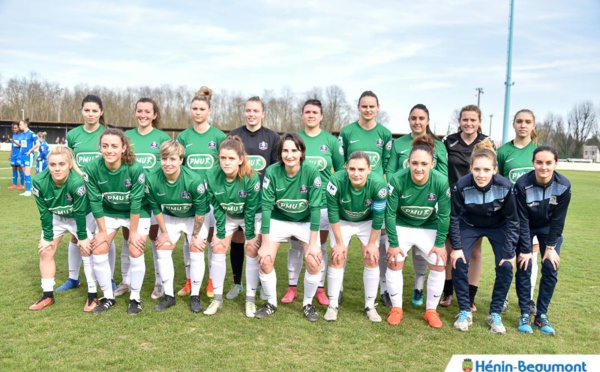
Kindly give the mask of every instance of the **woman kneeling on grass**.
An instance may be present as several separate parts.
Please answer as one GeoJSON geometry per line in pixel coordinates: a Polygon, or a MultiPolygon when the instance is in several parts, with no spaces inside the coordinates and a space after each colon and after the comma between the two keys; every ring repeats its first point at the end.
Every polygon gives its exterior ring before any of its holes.
{"type": "Polygon", "coordinates": [[[146,270],[144,258],[145,243],[150,229],[150,212],[142,208],[146,179],[142,166],[135,161],[135,156],[131,149],[129,140],[122,131],[115,129],[107,129],[100,138],[101,157],[97,158],[86,164],[84,176],[88,188],[91,207],[98,226],[98,231],[93,241],[93,266],[95,275],[104,293],[99,305],[94,310],[95,315],[110,309],[115,305],[114,294],[111,279],[111,270],[108,260],[108,250],[119,228],[126,227],[130,229],[129,242],[131,292],[127,313],[134,315],[142,311],[140,296],[140,292],[146,270]]]}
{"type": "Polygon", "coordinates": [[[33,310],[40,310],[47,306],[54,304],[53,288],[55,284],[54,276],[56,269],[54,255],[62,237],[67,232],[77,237],[84,265],[84,271],[88,285],[88,298],[83,310],[90,313],[97,305],[97,287],[90,259],[92,248],[91,243],[92,235],[96,230],[96,224],[92,215],[86,188],[80,175],[73,170],[74,164],[74,154],[68,147],[60,145],[52,149],[48,157],[48,169],[40,173],[34,177],[32,191],[39,209],[42,228],[42,237],[38,246],[38,250],[40,254],[40,268],[43,297],[28,309],[33,310]]]}
{"type": "Polygon", "coordinates": [[[190,273],[192,284],[192,291],[190,299],[190,310],[198,314],[202,309],[199,293],[205,270],[204,253],[208,231],[203,225],[204,217],[208,210],[205,184],[198,174],[191,170],[182,166],[185,151],[183,145],[175,141],[170,140],[163,143],[160,148],[161,169],[149,174],[146,190],[146,195],[161,232],[156,242],[158,271],[160,272],[164,294],[161,300],[154,309],[160,311],[164,310],[176,304],[173,287],[174,271],[172,252],[182,233],[186,235],[190,248],[190,273]]]}
{"type": "MultiPolygon", "coordinates": [[[[492,246],[495,257],[495,280],[490,307],[490,314],[487,319],[491,332],[502,334],[507,333],[501,319],[501,310],[513,278],[513,272],[516,262],[515,247],[519,237],[519,224],[514,196],[511,189],[512,184],[509,180],[497,174],[497,163],[496,154],[490,141],[487,139],[476,145],[471,158],[470,174],[460,178],[452,190],[452,204],[450,238],[453,250],[451,254],[453,285],[455,289],[460,310],[454,328],[466,332],[472,323],[471,303],[469,297],[468,270],[472,251],[480,238],[487,237],[492,246]]],[[[520,265],[527,265],[532,257],[529,249],[529,253],[520,253],[519,258],[520,265]]]]}
{"type": "Polygon", "coordinates": [[[355,151],[350,155],[346,169],[339,171],[332,175],[326,188],[328,213],[331,232],[330,236],[332,251],[328,274],[330,304],[324,318],[328,321],[337,321],[339,295],[343,281],[344,269],[348,250],[348,246],[353,235],[357,236],[361,243],[364,265],[363,279],[365,290],[365,314],[371,322],[381,322],[381,318],[375,308],[375,302],[379,280],[379,237],[383,223],[387,194],[387,185],[382,176],[376,173],[372,173],[368,154],[361,151],[355,151]]]}
{"type": "Polygon", "coordinates": [[[277,310],[277,296],[276,291],[277,281],[274,265],[280,242],[288,242],[293,236],[302,242],[306,264],[304,287],[303,314],[310,321],[317,321],[319,317],[312,303],[321,278],[320,268],[322,259],[319,241],[320,211],[322,200],[319,170],[304,162],[306,148],[303,140],[297,133],[287,133],[282,138],[278,146],[279,162],[268,167],[263,181],[262,205],[262,244],[258,254],[259,258],[261,282],[269,301],[255,313],[255,317],[261,319],[269,316],[277,310]]]}
{"type": "Polygon", "coordinates": [[[414,245],[420,254],[429,264],[430,272],[428,278],[425,320],[434,328],[442,328],[442,323],[436,310],[444,287],[446,254],[444,243],[448,232],[450,212],[450,192],[447,177],[434,169],[434,144],[431,136],[421,136],[413,140],[413,144],[408,161],[409,167],[394,174],[389,181],[386,218],[386,224],[389,237],[389,248],[387,252],[388,268],[386,275],[388,289],[393,307],[387,320],[390,325],[399,325],[403,317],[402,303],[403,277],[402,271],[406,254],[414,245]]]}
{"type": "Polygon", "coordinates": [[[211,263],[211,271],[214,293],[214,298],[204,314],[213,315],[223,307],[223,289],[226,272],[226,255],[234,233],[241,227],[245,234],[246,276],[247,287],[245,312],[247,317],[253,318],[256,312],[255,297],[259,276],[259,267],[257,253],[260,246],[260,237],[257,233],[260,226],[260,214],[256,214],[260,203],[260,177],[249,164],[242,140],[237,136],[229,136],[221,145],[219,149],[219,166],[208,171],[207,177],[210,181],[208,189],[211,204],[214,210],[216,226],[211,245],[212,252],[211,263]]]}
{"type": "MultiPolygon", "coordinates": [[[[563,241],[563,231],[568,208],[571,198],[571,185],[568,179],[555,171],[559,159],[556,150],[549,146],[540,146],[533,151],[533,162],[534,170],[520,177],[515,184],[520,225],[522,230],[521,234],[529,238],[524,240],[526,247],[524,251],[531,252],[531,246],[534,235],[538,237],[542,259],[541,277],[537,303],[537,312],[534,324],[544,334],[555,335],[555,330],[550,324],[547,315],[548,308],[558,280],[558,270],[560,263],[560,252],[563,241]]],[[[520,322],[520,327],[530,321],[522,316],[520,322]]],[[[521,296],[528,296],[528,288],[525,288],[521,296]]],[[[528,274],[522,275],[517,274],[527,282],[528,274]]]]}

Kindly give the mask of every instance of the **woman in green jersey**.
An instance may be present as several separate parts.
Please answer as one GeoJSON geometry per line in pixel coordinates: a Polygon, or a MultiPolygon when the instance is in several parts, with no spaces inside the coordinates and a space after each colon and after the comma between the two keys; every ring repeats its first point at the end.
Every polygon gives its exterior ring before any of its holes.
{"type": "Polygon", "coordinates": [[[368,154],[361,151],[355,151],[349,158],[346,168],[332,175],[326,187],[327,209],[329,218],[331,234],[331,260],[328,271],[328,275],[330,304],[324,317],[327,321],[337,321],[339,296],[343,280],[344,270],[349,244],[352,236],[356,235],[361,243],[364,266],[363,279],[365,290],[365,314],[371,322],[381,322],[381,318],[375,308],[375,302],[379,280],[379,254],[378,243],[385,212],[387,193],[387,184],[382,176],[372,172],[368,154]]]}
{"type": "MultiPolygon", "coordinates": [[[[393,142],[392,135],[389,129],[378,123],[376,120],[380,107],[377,95],[371,91],[365,91],[360,95],[357,107],[360,115],[359,120],[344,127],[341,131],[339,136],[339,140],[343,148],[346,162],[354,151],[365,151],[369,156],[373,172],[383,175],[390,157],[393,142]]],[[[383,228],[381,233],[379,249],[380,249],[380,287],[381,299],[385,306],[391,307],[389,296],[387,289],[385,275],[386,265],[384,257],[388,238],[383,228]]]]}
{"type": "MultiPolygon", "coordinates": [[[[306,144],[306,162],[316,167],[320,171],[322,182],[327,183],[332,173],[341,170],[344,165],[343,150],[336,138],[322,129],[320,124],[323,119],[322,104],[318,99],[309,99],[304,104],[302,111],[302,120],[304,124],[304,129],[298,132],[306,144]]],[[[298,240],[292,240],[288,254],[288,260],[287,264],[289,285],[285,295],[281,300],[282,303],[289,303],[297,297],[297,285],[303,261],[302,246],[298,240]]],[[[321,250],[323,259],[321,267],[321,279],[316,294],[317,301],[324,306],[330,305],[324,289],[324,285],[327,268],[327,260],[328,256],[326,246],[329,227],[325,196],[323,192],[323,200],[321,212],[320,231],[321,250]]]]}
{"type": "MultiPolygon", "coordinates": [[[[82,125],[69,131],[66,136],[67,146],[72,149],[75,157],[75,164],[80,170],[89,162],[100,156],[101,156],[99,147],[100,137],[106,128],[106,122],[104,116],[103,103],[100,97],[93,95],[88,95],[82,99],[81,112],[84,121],[82,125]]],[[[57,288],[56,292],[68,290],[79,287],[79,274],[82,261],[76,238],[72,235],[68,250],[68,256],[69,278],[66,282],[57,288]]],[[[109,250],[109,261],[113,274],[116,260],[116,251],[114,243],[112,243],[109,250]]]]}
{"type": "Polygon", "coordinates": [[[259,194],[261,185],[259,175],[252,168],[249,163],[242,140],[237,136],[230,136],[222,142],[219,151],[219,166],[208,171],[207,177],[210,181],[207,188],[211,205],[213,209],[216,222],[211,244],[212,255],[211,260],[211,273],[214,290],[214,297],[204,314],[213,315],[223,307],[223,289],[226,272],[226,255],[234,233],[241,228],[245,234],[246,276],[247,289],[245,312],[247,317],[253,318],[256,311],[255,296],[258,280],[259,268],[257,254],[260,243],[260,236],[258,232],[260,224],[260,214],[256,214],[259,208],[260,198],[259,194]]]}
{"type": "MultiPolygon", "coordinates": [[[[394,141],[390,157],[386,169],[387,180],[389,180],[394,173],[401,169],[408,168],[408,160],[413,140],[422,135],[429,135],[435,144],[434,153],[434,169],[445,175],[448,174],[447,152],[444,143],[436,138],[430,127],[430,121],[428,108],[422,104],[417,104],[410,111],[408,120],[411,130],[410,135],[405,135],[394,141]]],[[[417,250],[413,250],[412,253],[415,281],[413,290],[412,305],[418,307],[423,305],[423,291],[427,265],[427,261],[417,254],[417,250]]]]}
{"type": "Polygon", "coordinates": [[[278,146],[279,162],[268,167],[263,180],[261,229],[262,235],[262,244],[259,251],[260,279],[268,300],[255,314],[255,318],[265,318],[277,311],[277,297],[276,292],[277,280],[274,267],[277,252],[281,242],[287,242],[294,236],[303,243],[306,266],[304,285],[303,313],[309,321],[316,321],[319,317],[312,303],[321,278],[320,271],[322,259],[320,245],[318,241],[322,200],[320,175],[318,170],[305,162],[306,147],[301,137],[294,133],[286,133],[282,138],[278,146]]]}
{"type": "MultiPolygon", "coordinates": [[[[129,137],[133,151],[136,155],[136,160],[144,169],[147,176],[153,171],[160,168],[160,147],[162,143],[171,139],[167,134],[159,129],[161,116],[159,108],[155,101],[149,98],[142,98],[137,101],[135,108],[135,115],[137,123],[137,128],[130,130],[124,133],[129,137]]],[[[128,228],[123,228],[123,243],[121,257],[121,265],[122,281],[117,288],[114,293],[116,297],[120,296],[130,291],[129,264],[129,255],[127,250],[129,233],[128,228]]],[[[161,297],[163,293],[163,287],[158,270],[156,248],[155,241],[157,237],[158,227],[156,220],[152,214],[149,236],[152,247],[155,275],[155,285],[150,298],[157,299],[161,297]]]]}
{"type": "Polygon", "coordinates": [[[205,214],[208,210],[205,183],[194,171],[181,166],[184,159],[184,147],[178,142],[169,140],[163,143],[160,148],[161,169],[148,174],[146,195],[161,232],[156,242],[157,249],[157,267],[160,272],[164,294],[159,304],[155,305],[155,310],[162,311],[176,304],[173,290],[174,268],[172,257],[172,252],[182,233],[186,233],[186,239],[190,247],[190,274],[193,281],[198,283],[196,292],[191,294],[190,301],[190,310],[197,313],[203,309],[199,297],[199,290],[205,271],[204,252],[208,230],[203,227],[205,214]]]}
{"type": "Polygon", "coordinates": [[[387,320],[390,325],[399,325],[403,317],[402,301],[403,281],[402,271],[406,253],[412,248],[418,249],[421,256],[427,260],[430,270],[427,282],[427,294],[425,319],[431,327],[442,328],[442,323],[436,310],[443,289],[445,275],[446,251],[444,245],[448,231],[450,214],[450,191],[447,177],[433,169],[434,165],[434,144],[430,136],[420,136],[413,141],[409,159],[409,167],[394,174],[389,181],[386,218],[386,224],[389,237],[389,248],[387,252],[388,269],[386,275],[388,289],[393,307],[387,320]]]}
{"type": "MultiPolygon", "coordinates": [[[[211,104],[212,90],[204,85],[195,95],[191,102],[190,111],[193,122],[193,126],[185,130],[178,135],[177,141],[183,145],[185,149],[185,159],[183,165],[199,174],[202,179],[206,182],[206,173],[208,170],[218,166],[218,149],[221,142],[227,137],[224,133],[215,127],[210,125],[208,121],[211,111],[211,104]]],[[[196,288],[192,288],[193,284],[190,280],[189,266],[190,262],[189,248],[188,244],[184,241],[183,251],[186,269],[186,284],[177,294],[181,296],[187,295],[191,292],[196,292],[196,288]]],[[[214,219],[212,211],[206,214],[204,225],[211,229],[214,225],[214,219]]],[[[209,274],[207,289],[207,295],[212,298],[212,285],[209,274]]]]}
{"type": "Polygon", "coordinates": [[[94,272],[99,283],[104,293],[104,297],[93,312],[98,313],[108,310],[115,305],[114,295],[110,279],[111,271],[108,262],[108,248],[120,227],[130,228],[129,243],[131,290],[130,299],[127,311],[131,315],[141,312],[140,292],[145,273],[144,249],[150,226],[149,211],[143,211],[144,190],[146,183],[146,179],[142,166],[135,161],[135,156],[131,149],[128,137],[121,131],[117,129],[108,129],[100,136],[100,144],[102,156],[85,165],[84,179],[88,188],[91,207],[98,226],[98,231],[93,242],[94,252],[93,256],[94,272]],[[141,217],[142,212],[149,217],[141,217]]]}
{"type": "Polygon", "coordinates": [[[78,244],[84,264],[84,271],[88,287],[88,298],[83,310],[90,313],[97,305],[97,286],[90,259],[92,234],[96,231],[96,224],[92,215],[86,188],[80,175],[73,171],[74,161],[73,152],[68,147],[60,145],[53,148],[48,155],[48,168],[34,177],[32,190],[39,210],[42,229],[42,236],[38,245],[38,251],[40,255],[40,268],[43,297],[28,309],[33,310],[40,310],[54,303],[53,289],[55,282],[54,278],[56,269],[54,257],[58,246],[64,234],[68,232],[78,239],[78,244]]]}
{"type": "MultiPolygon", "coordinates": [[[[513,121],[513,127],[515,131],[515,138],[498,149],[498,170],[499,174],[509,179],[514,185],[521,176],[533,170],[534,170],[531,159],[533,159],[533,153],[537,146],[537,134],[535,130],[535,117],[533,111],[526,109],[522,109],[515,114],[513,121]]],[[[535,316],[537,312],[536,305],[534,298],[535,286],[538,274],[538,268],[537,255],[539,251],[538,237],[534,235],[532,245],[533,253],[531,273],[531,289],[530,312],[531,316],[535,316]]],[[[508,299],[506,299],[502,309],[502,313],[506,311],[508,307],[508,299]]],[[[517,275],[522,274],[518,271],[517,275]]]]}

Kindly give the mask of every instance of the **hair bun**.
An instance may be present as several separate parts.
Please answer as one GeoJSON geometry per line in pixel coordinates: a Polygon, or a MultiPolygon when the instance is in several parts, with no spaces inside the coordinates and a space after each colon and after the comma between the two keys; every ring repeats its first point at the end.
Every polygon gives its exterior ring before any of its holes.
{"type": "Polygon", "coordinates": [[[195,94],[196,97],[203,98],[207,100],[210,100],[212,96],[212,89],[208,88],[210,87],[202,86],[195,94]]]}
{"type": "Polygon", "coordinates": [[[415,147],[421,145],[431,147],[429,148],[434,149],[435,145],[433,138],[431,136],[427,134],[423,134],[415,138],[412,142],[412,146],[415,147]]]}
{"type": "Polygon", "coordinates": [[[492,142],[489,137],[485,139],[475,145],[473,151],[482,150],[489,150],[494,152],[495,154],[496,152],[496,151],[492,142]]]}

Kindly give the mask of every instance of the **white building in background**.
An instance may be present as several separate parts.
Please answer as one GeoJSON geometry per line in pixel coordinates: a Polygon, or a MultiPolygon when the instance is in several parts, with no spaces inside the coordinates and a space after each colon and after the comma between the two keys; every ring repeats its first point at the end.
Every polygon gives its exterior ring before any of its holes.
{"type": "Polygon", "coordinates": [[[590,161],[596,163],[600,162],[600,151],[598,147],[599,146],[584,146],[583,153],[583,158],[587,160],[592,160],[590,161]]]}

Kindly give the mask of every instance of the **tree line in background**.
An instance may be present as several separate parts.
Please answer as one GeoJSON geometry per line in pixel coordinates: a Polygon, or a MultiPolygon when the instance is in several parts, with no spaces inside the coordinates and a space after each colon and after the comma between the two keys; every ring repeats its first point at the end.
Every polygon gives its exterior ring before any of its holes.
{"type": "MultiPolygon", "coordinates": [[[[131,127],[135,125],[134,106],[140,97],[149,97],[156,101],[161,111],[161,129],[183,129],[190,125],[189,107],[192,99],[199,86],[194,89],[185,86],[173,87],[166,85],[159,87],[150,87],[146,86],[115,89],[104,87],[91,87],[82,84],[71,88],[62,87],[57,83],[47,81],[33,72],[29,77],[4,79],[0,75],[0,118],[11,120],[21,118],[23,108],[25,117],[29,117],[32,121],[81,122],[81,100],[88,94],[95,94],[102,98],[105,118],[109,124],[122,127],[131,127]]],[[[316,87],[305,93],[295,93],[289,87],[283,88],[280,95],[271,90],[265,90],[260,97],[265,105],[265,126],[280,132],[297,131],[300,125],[300,118],[303,103],[308,99],[318,99],[322,102],[324,118],[322,124],[323,129],[330,132],[339,131],[341,127],[357,119],[356,103],[349,103],[343,90],[339,86],[333,85],[324,88],[316,87]]],[[[238,92],[220,91],[214,89],[211,103],[211,123],[224,130],[230,130],[242,125],[245,102],[249,97],[238,92]]],[[[386,125],[389,119],[385,112],[380,111],[377,121],[386,125]]]]}
{"type": "MultiPolygon", "coordinates": [[[[88,94],[95,94],[101,97],[104,103],[105,117],[109,124],[124,127],[135,126],[134,109],[135,102],[142,97],[154,98],[161,110],[161,127],[165,129],[182,129],[190,126],[189,106],[196,90],[185,86],[173,87],[166,85],[159,87],[130,87],[119,89],[103,87],[91,87],[82,84],[71,88],[62,87],[57,83],[46,81],[35,72],[28,77],[4,79],[0,75],[0,119],[11,120],[21,118],[22,112],[33,121],[81,122],[80,106],[82,98],[88,94]]],[[[302,105],[306,99],[318,98],[323,104],[324,118],[322,124],[323,129],[330,132],[337,132],[345,125],[357,119],[356,100],[349,102],[344,91],[339,86],[334,85],[323,88],[317,86],[308,92],[297,93],[286,87],[278,94],[271,90],[265,90],[260,97],[266,105],[265,125],[279,132],[296,131],[301,127],[300,120],[302,105]]],[[[600,134],[598,126],[600,107],[587,101],[575,104],[567,116],[549,112],[543,120],[538,113],[536,128],[540,144],[547,144],[556,147],[561,158],[582,157],[583,145],[595,145],[600,147],[600,134]]],[[[236,92],[213,90],[211,123],[224,130],[230,130],[242,125],[244,105],[248,97],[236,92]]],[[[448,132],[455,132],[458,119],[458,109],[451,114],[448,132]]],[[[381,110],[377,119],[381,124],[388,124],[389,116],[381,110]]]]}

